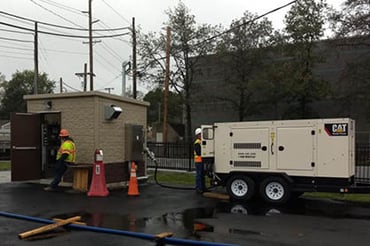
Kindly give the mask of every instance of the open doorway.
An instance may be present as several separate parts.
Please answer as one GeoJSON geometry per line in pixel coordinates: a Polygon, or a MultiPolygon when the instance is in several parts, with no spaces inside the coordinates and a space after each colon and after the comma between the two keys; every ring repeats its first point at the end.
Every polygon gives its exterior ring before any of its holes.
{"type": "Polygon", "coordinates": [[[15,181],[32,180],[52,177],[54,173],[55,158],[57,153],[60,142],[58,135],[61,124],[61,112],[46,112],[44,113],[12,113],[11,118],[11,180],[15,181]]]}
{"type": "Polygon", "coordinates": [[[42,139],[41,158],[42,178],[49,178],[54,176],[55,168],[55,162],[57,153],[60,143],[59,132],[61,128],[61,117],[60,113],[46,113],[42,115],[42,121],[41,123],[42,139]]]}

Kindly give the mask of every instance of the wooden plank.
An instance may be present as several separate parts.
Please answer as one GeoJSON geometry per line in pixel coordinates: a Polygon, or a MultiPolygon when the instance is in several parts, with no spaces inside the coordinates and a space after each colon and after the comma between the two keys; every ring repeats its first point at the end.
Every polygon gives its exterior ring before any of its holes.
{"type": "Polygon", "coordinates": [[[47,239],[62,235],[67,233],[68,232],[64,230],[62,231],[47,232],[45,233],[39,234],[29,237],[25,238],[24,240],[30,241],[34,241],[38,240],[47,239]]]}
{"type": "MultiPolygon", "coordinates": [[[[71,222],[71,224],[82,225],[88,225],[84,222],[80,222],[76,221],[75,222],[71,222]]],[[[53,221],[58,222],[58,221],[62,221],[64,219],[54,218],[53,217],[53,221]]]]}
{"type": "Polygon", "coordinates": [[[221,193],[209,192],[205,192],[204,191],[203,196],[209,198],[214,198],[222,200],[228,200],[230,199],[229,195],[221,193]]]}
{"type": "Polygon", "coordinates": [[[166,237],[172,237],[173,235],[173,233],[171,232],[161,232],[163,233],[156,234],[155,237],[157,239],[162,239],[166,237]]]}
{"type": "Polygon", "coordinates": [[[17,236],[21,239],[25,238],[38,234],[55,229],[61,226],[67,225],[67,224],[81,220],[81,216],[77,216],[56,222],[53,224],[46,225],[32,230],[21,233],[17,236]]]}

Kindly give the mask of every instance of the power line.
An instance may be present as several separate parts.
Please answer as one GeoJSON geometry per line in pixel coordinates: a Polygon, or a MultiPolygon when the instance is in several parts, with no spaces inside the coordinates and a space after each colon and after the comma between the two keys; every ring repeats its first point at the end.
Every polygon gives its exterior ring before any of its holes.
{"type": "Polygon", "coordinates": [[[118,78],[122,75],[120,74],[118,75],[112,79],[105,83],[105,84],[103,88],[97,90],[105,90],[103,89],[112,83],[118,78]]]}
{"type": "Polygon", "coordinates": [[[71,89],[77,92],[80,92],[81,90],[75,88],[69,85],[63,81],[63,83],[62,81],[63,85],[70,89],[71,89]]]}
{"type": "Polygon", "coordinates": [[[256,17],[254,19],[244,22],[229,29],[211,37],[204,40],[195,44],[195,46],[199,46],[214,39],[232,31],[248,24],[255,22],[255,21],[268,15],[286,7],[297,2],[300,0],[295,0],[286,4],[274,9],[256,17]]]}
{"type": "Polygon", "coordinates": [[[100,44],[102,44],[102,48],[103,48],[110,54],[120,62],[124,61],[123,60],[119,55],[118,53],[113,50],[113,49],[108,46],[103,42],[100,44]]]}
{"type": "Polygon", "coordinates": [[[31,34],[33,33],[25,32],[17,31],[5,29],[2,29],[1,27],[0,31],[8,32],[22,34],[31,34]]]}
{"type": "Polygon", "coordinates": [[[49,49],[45,49],[43,50],[51,52],[64,53],[72,54],[81,55],[88,55],[88,53],[86,52],[77,52],[62,50],[49,49]]]}
{"type": "Polygon", "coordinates": [[[33,58],[25,57],[21,57],[11,56],[5,55],[1,55],[1,57],[10,58],[14,59],[29,60],[33,60],[33,58]]]}
{"type": "MultiPolygon", "coordinates": [[[[17,19],[20,20],[31,22],[36,22],[39,24],[50,26],[58,28],[68,29],[73,30],[84,31],[88,31],[88,29],[84,28],[78,28],[66,26],[58,25],[50,23],[44,22],[38,20],[27,18],[9,13],[8,12],[0,11],[0,14],[6,15],[17,19]]],[[[106,29],[93,29],[93,31],[117,31],[121,30],[130,29],[130,27],[122,27],[118,28],[113,28],[108,30],[106,29]]]]}
{"type": "MultiPolygon", "coordinates": [[[[200,41],[194,44],[195,47],[202,45],[205,43],[209,42],[214,39],[232,31],[235,29],[239,28],[248,24],[255,22],[255,21],[268,15],[286,7],[297,2],[300,0],[295,0],[276,8],[263,14],[258,16],[251,20],[247,21],[235,26],[216,35],[210,37],[202,41],[200,41]]],[[[155,62],[165,59],[165,57],[163,56],[156,60],[155,62]]],[[[180,53],[183,51],[178,51],[173,54],[176,54],[180,53]]],[[[144,69],[145,69],[149,66],[147,65],[144,69]]]]}
{"type": "Polygon", "coordinates": [[[84,28],[85,27],[80,26],[82,25],[77,24],[70,20],[66,18],[51,10],[38,3],[37,4],[34,0],[30,0],[31,2],[45,10],[62,19],[76,26],[84,28]]]}
{"type": "Polygon", "coordinates": [[[129,24],[131,24],[131,22],[129,21],[117,11],[110,5],[104,0],[102,0],[107,6],[119,16],[125,21],[129,24]]]}
{"type": "Polygon", "coordinates": [[[95,52],[96,54],[108,64],[112,67],[109,67],[109,69],[110,69],[114,68],[115,69],[119,72],[120,72],[120,69],[119,69],[113,64],[109,61],[103,56],[101,55],[96,51],[95,52]]]}
{"type": "Polygon", "coordinates": [[[0,37],[0,39],[5,40],[13,41],[20,42],[28,43],[32,43],[35,41],[30,41],[17,39],[11,38],[0,37]]]}
{"type": "MultiPolygon", "coordinates": [[[[80,38],[85,39],[89,38],[89,36],[71,35],[64,34],[58,33],[48,32],[42,31],[38,31],[38,33],[50,35],[66,37],[76,38],[80,38]]],[[[19,26],[3,22],[0,22],[0,25],[4,25],[20,29],[29,31],[34,32],[34,30],[33,29],[19,26]]],[[[122,36],[130,34],[129,32],[125,32],[127,33],[122,33],[111,35],[93,36],[93,38],[109,38],[122,36]]]]}
{"type": "Polygon", "coordinates": [[[0,53],[8,53],[13,54],[28,55],[26,56],[30,55],[33,56],[33,53],[28,53],[20,52],[12,51],[0,50],[0,53]]]}
{"type": "Polygon", "coordinates": [[[22,50],[29,51],[34,49],[31,48],[22,48],[10,46],[2,45],[0,45],[0,47],[5,48],[11,49],[22,50]]]}
{"type": "Polygon", "coordinates": [[[53,6],[70,12],[81,15],[81,16],[85,16],[86,15],[82,14],[80,10],[75,8],[69,7],[71,6],[64,5],[60,3],[55,2],[50,0],[38,0],[40,1],[53,6]]]}

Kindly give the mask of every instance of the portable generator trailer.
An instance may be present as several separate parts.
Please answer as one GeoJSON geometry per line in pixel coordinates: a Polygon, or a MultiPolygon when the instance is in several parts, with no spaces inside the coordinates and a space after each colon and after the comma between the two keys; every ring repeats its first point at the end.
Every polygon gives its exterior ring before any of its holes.
{"type": "Polygon", "coordinates": [[[370,186],[356,186],[354,181],[355,171],[355,120],[347,118],[338,118],[334,119],[319,119],[297,120],[216,123],[202,126],[202,157],[204,162],[211,166],[211,180],[216,185],[223,185],[232,199],[237,200],[247,200],[256,195],[260,195],[265,200],[272,203],[283,203],[293,196],[298,196],[305,192],[319,191],[326,192],[337,192],[370,193],[370,186]]]}

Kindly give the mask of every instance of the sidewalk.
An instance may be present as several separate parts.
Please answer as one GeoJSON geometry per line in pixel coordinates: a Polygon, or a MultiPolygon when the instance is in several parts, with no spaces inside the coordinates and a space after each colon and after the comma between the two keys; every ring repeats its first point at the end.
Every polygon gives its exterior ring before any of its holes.
{"type": "Polygon", "coordinates": [[[0,171],[0,183],[7,183],[11,182],[11,171],[0,171]]]}

